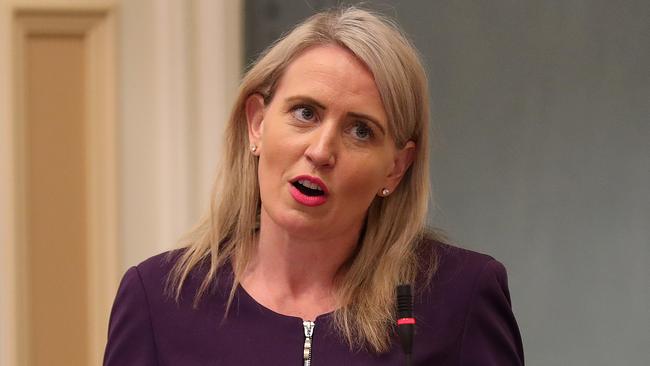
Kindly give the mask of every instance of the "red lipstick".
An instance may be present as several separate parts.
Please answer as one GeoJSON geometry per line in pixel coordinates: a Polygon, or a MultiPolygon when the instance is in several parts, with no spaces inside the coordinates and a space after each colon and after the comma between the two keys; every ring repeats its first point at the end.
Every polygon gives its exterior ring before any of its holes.
{"type": "Polygon", "coordinates": [[[314,207],[326,203],[329,191],[324,182],[319,178],[307,175],[302,175],[294,178],[290,181],[290,194],[296,201],[306,206],[314,207]]]}

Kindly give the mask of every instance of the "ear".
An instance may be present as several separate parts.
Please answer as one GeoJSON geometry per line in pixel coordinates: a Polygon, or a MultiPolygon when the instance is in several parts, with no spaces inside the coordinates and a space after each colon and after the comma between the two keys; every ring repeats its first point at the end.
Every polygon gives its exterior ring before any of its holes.
{"type": "MultiPolygon", "coordinates": [[[[415,142],[409,140],[402,149],[396,151],[392,169],[389,173],[386,178],[385,186],[381,189],[387,189],[391,192],[393,192],[399,184],[404,175],[412,163],[415,156],[415,142]]],[[[379,196],[386,196],[380,191],[379,196]]]]}
{"type": "Polygon", "coordinates": [[[261,147],[261,139],[263,131],[263,124],[265,107],[263,98],[260,94],[256,93],[249,96],[246,101],[245,106],[246,117],[247,119],[249,143],[256,146],[257,150],[252,154],[258,155],[261,147]]]}

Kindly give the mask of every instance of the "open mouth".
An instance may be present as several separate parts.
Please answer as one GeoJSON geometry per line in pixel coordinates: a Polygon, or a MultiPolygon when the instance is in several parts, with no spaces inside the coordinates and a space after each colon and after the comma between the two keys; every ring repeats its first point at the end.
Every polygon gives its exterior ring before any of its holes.
{"type": "Polygon", "coordinates": [[[314,183],[307,180],[301,180],[303,179],[292,182],[292,185],[302,193],[305,195],[312,197],[325,195],[325,193],[320,186],[314,183]]]}

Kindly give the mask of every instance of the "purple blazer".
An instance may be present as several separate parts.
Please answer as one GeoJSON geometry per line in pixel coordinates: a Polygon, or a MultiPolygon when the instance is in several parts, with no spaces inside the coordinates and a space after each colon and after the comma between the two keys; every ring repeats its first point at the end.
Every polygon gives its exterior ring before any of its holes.
{"type": "MultiPolygon", "coordinates": [[[[304,332],[301,319],[276,313],[258,303],[239,286],[227,319],[223,316],[232,276],[230,269],[225,269],[218,274],[219,281],[196,309],[192,307],[193,296],[201,281],[204,269],[191,274],[182,292],[182,300],[178,303],[164,295],[164,285],[175,257],[163,255],[155,256],[128,270],[122,280],[112,309],[104,361],[105,366],[196,365],[303,365],[304,332]]],[[[461,366],[504,366],[524,364],[522,343],[517,324],[512,312],[505,267],[489,256],[438,243],[432,245],[439,258],[439,266],[428,289],[415,296],[414,316],[418,319],[413,349],[413,365],[461,366]]],[[[352,352],[342,338],[333,330],[331,314],[323,314],[315,320],[312,350],[312,365],[404,365],[404,356],[395,337],[392,349],[382,355],[357,350],[352,352]]]]}

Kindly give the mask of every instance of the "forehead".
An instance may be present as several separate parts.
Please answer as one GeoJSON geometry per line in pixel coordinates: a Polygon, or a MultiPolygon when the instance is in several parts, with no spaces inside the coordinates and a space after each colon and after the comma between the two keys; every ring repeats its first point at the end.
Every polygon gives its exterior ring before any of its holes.
{"type": "Polygon", "coordinates": [[[283,95],[306,95],[328,104],[350,109],[363,109],[364,111],[356,110],[352,112],[372,112],[378,119],[385,120],[385,113],[383,104],[372,73],[365,64],[350,51],[337,45],[322,45],[309,48],[303,52],[290,63],[279,82],[276,92],[283,95]]]}
{"type": "Polygon", "coordinates": [[[349,50],[337,45],[331,44],[323,44],[310,47],[300,53],[289,65],[284,73],[295,72],[307,72],[317,70],[328,70],[330,69],[342,71],[350,71],[361,72],[362,76],[372,80],[374,85],[374,79],[372,74],[368,67],[355,55],[349,50]]]}

